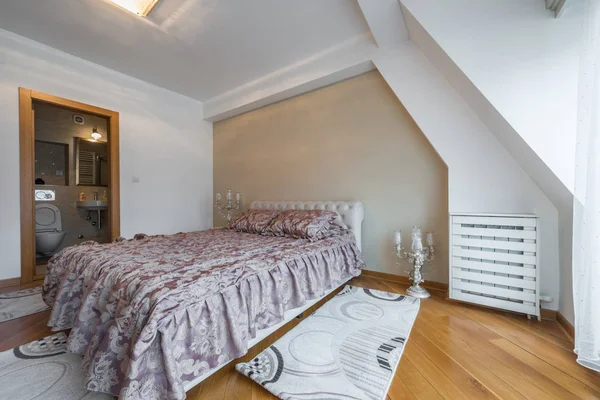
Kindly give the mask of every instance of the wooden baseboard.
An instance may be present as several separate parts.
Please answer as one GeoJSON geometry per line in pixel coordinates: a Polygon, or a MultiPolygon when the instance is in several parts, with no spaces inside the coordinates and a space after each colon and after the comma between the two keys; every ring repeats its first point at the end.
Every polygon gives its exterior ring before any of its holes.
{"type": "Polygon", "coordinates": [[[557,312],[556,316],[556,320],[561,327],[562,327],[565,332],[570,338],[573,342],[574,340],[574,334],[575,334],[573,325],[559,312],[557,312]]]}
{"type": "MultiPolygon", "coordinates": [[[[363,270],[362,273],[363,275],[394,282],[406,284],[410,285],[412,283],[409,278],[410,277],[405,276],[386,273],[379,272],[370,270],[363,270]]],[[[424,287],[431,290],[446,291],[448,290],[448,284],[432,281],[426,281],[421,285],[424,287]]]]}
{"type": "Polygon", "coordinates": [[[556,321],[557,319],[557,313],[559,313],[555,310],[552,310],[541,308],[541,318],[544,320],[556,321]]]}
{"type": "Polygon", "coordinates": [[[12,278],[8,279],[0,280],[0,288],[2,287],[15,286],[20,284],[21,280],[20,276],[16,278],[12,278]]]}

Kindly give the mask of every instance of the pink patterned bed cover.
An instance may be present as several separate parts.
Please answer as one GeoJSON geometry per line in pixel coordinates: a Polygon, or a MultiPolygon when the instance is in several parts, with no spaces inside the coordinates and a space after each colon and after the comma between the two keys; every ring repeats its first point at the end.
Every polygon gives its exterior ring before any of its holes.
{"type": "Polygon", "coordinates": [[[49,323],[53,330],[71,329],[68,341],[68,351],[82,355],[87,388],[92,391],[108,393],[124,399],[185,399],[184,385],[213,368],[246,353],[249,340],[255,337],[257,330],[269,327],[283,320],[285,311],[299,307],[360,274],[364,264],[353,234],[349,231],[315,242],[299,239],[265,236],[237,232],[226,229],[212,229],[205,231],[156,236],[136,235],[137,239],[101,244],[91,243],[65,248],[50,260],[43,288],[44,301],[53,307],[49,323]]]}

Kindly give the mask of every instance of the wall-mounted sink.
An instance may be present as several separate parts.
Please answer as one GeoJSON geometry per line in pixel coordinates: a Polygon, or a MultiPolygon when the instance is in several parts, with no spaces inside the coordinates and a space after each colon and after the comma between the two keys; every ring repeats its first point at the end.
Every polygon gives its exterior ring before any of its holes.
{"type": "Polygon", "coordinates": [[[77,201],[77,206],[78,208],[82,208],[90,211],[95,210],[107,210],[108,208],[108,202],[106,201],[94,200],[90,200],[86,201],[77,201]]]}

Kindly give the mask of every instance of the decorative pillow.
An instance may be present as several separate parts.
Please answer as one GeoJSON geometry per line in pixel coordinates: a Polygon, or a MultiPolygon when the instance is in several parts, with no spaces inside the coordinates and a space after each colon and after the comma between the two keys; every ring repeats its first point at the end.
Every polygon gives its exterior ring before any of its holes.
{"type": "Polygon", "coordinates": [[[337,213],[331,211],[321,210],[288,210],[282,212],[270,222],[263,234],[278,236],[290,236],[296,238],[303,238],[311,240],[318,240],[330,229],[330,225],[336,217],[337,213]]]}
{"type": "Polygon", "coordinates": [[[334,236],[337,236],[342,234],[348,231],[348,227],[342,227],[338,225],[334,220],[330,225],[329,229],[318,234],[318,240],[334,236]]]}
{"type": "Polygon", "coordinates": [[[340,214],[336,212],[335,211],[336,216],[334,220],[332,221],[332,225],[336,225],[342,228],[343,229],[348,229],[347,225],[344,223],[342,218],[340,214]]]}
{"type": "Polygon", "coordinates": [[[251,233],[261,234],[273,219],[279,215],[281,211],[273,210],[264,210],[258,209],[256,210],[249,210],[243,213],[232,221],[230,228],[237,231],[251,233]]]}

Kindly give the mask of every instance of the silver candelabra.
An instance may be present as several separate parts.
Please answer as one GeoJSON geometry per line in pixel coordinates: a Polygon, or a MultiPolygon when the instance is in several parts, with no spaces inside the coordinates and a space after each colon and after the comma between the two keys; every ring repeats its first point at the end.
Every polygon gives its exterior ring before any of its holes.
{"type": "Polygon", "coordinates": [[[215,206],[221,216],[227,220],[229,226],[236,211],[240,209],[240,193],[236,191],[236,196],[235,203],[233,202],[231,189],[228,189],[226,193],[226,202],[223,204],[220,192],[216,194],[216,199],[215,206]]]}
{"type": "Polygon", "coordinates": [[[412,284],[407,290],[408,295],[419,298],[426,298],[430,297],[430,293],[419,284],[424,283],[422,268],[425,262],[431,262],[435,257],[435,250],[433,240],[433,236],[430,232],[426,234],[426,247],[423,246],[420,227],[413,227],[412,236],[411,252],[407,252],[402,246],[402,231],[395,231],[395,253],[398,258],[398,262],[406,260],[413,265],[412,271],[408,271],[412,284]]]}

